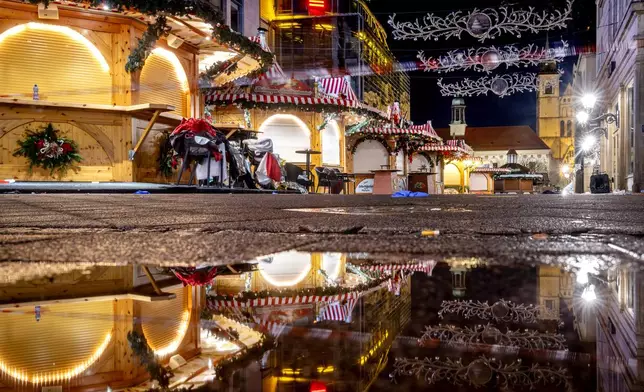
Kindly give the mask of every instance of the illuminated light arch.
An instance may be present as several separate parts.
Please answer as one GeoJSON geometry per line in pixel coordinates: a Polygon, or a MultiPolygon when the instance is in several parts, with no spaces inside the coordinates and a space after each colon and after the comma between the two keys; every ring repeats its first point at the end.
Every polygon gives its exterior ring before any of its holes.
{"type": "Polygon", "coordinates": [[[187,76],[183,67],[180,61],[177,56],[173,53],[163,48],[157,47],[150,53],[158,55],[171,63],[175,71],[177,78],[181,84],[183,92],[185,93],[189,92],[189,85],[187,76]]]}
{"type": "Polygon", "coordinates": [[[4,40],[10,37],[21,33],[27,30],[36,30],[52,32],[63,34],[69,38],[84,45],[92,54],[99,63],[103,72],[109,72],[110,68],[108,62],[98,48],[82,34],[66,26],[55,25],[32,22],[28,22],[11,28],[1,33],[0,34],[0,46],[4,40]]]}
{"type": "Polygon", "coordinates": [[[268,138],[273,140],[274,152],[279,155],[283,159],[290,162],[303,162],[305,159],[305,155],[295,154],[296,150],[306,149],[310,148],[310,131],[306,124],[301,119],[294,115],[288,114],[275,114],[266,119],[259,128],[259,132],[261,132],[262,138],[268,138]],[[277,123],[282,126],[271,127],[277,123]],[[293,128],[301,133],[293,132],[293,128]]]}
{"type": "Polygon", "coordinates": [[[168,344],[162,347],[153,347],[152,343],[148,342],[155,355],[159,357],[164,357],[169,355],[177,351],[187,332],[190,324],[191,314],[191,310],[187,310],[182,313],[181,320],[177,329],[174,339],[168,344]]]}
{"type": "Polygon", "coordinates": [[[341,140],[341,136],[340,129],[336,121],[332,119],[322,131],[322,160],[323,164],[340,165],[341,161],[341,148],[340,144],[341,140]]]}
{"type": "Polygon", "coordinates": [[[445,186],[461,186],[461,179],[462,173],[458,166],[454,163],[450,163],[444,166],[444,181],[445,186]]]}
{"type": "Polygon", "coordinates": [[[264,280],[273,286],[278,287],[292,287],[304,280],[311,270],[311,256],[309,253],[293,251],[275,255],[272,258],[272,262],[264,264],[260,269],[260,273],[264,280]],[[282,278],[286,275],[289,278],[282,278]]]}
{"type": "Polygon", "coordinates": [[[27,382],[35,384],[45,384],[66,381],[83,373],[99,359],[109,345],[112,337],[112,333],[108,333],[100,345],[89,358],[74,367],[70,369],[53,371],[31,375],[25,371],[7,366],[7,364],[0,360],[0,371],[21,382],[27,382]]]}
{"type": "Polygon", "coordinates": [[[342,253],[327,252],[322,254],[322,268],[330,279],[333,280],[337,279],[340,275],[342,266],[343,266],[342,253]]]}

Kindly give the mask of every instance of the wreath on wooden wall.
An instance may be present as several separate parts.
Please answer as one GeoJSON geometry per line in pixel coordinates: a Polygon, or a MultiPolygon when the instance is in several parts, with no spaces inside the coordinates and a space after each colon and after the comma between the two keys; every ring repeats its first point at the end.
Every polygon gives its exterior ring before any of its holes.
{"type": "Polygon", "coordinates": [[[71,169],[76,170],[77,164],[81,162],[82,158],[79,152],[77,144],[72,140],[58,135],[59,131],[50,123],[37,130],[27,130],[25,137],[17,142],[19,147],[14,151],[13,155],[17,157],[24,157],[28,160],[30,173],[35,166],[49,171],[52,177],[56,172],[59,177],[63,177],[71,169]]]}
{"type": "Polygon", "coordinates": [[[158,157],[158,172],[167,178],[172,176],[174,172],[178,167],[180,158],[173,148],[170,142],[170,131],[162,132],[162,134],[157,141],[158,157]]]}

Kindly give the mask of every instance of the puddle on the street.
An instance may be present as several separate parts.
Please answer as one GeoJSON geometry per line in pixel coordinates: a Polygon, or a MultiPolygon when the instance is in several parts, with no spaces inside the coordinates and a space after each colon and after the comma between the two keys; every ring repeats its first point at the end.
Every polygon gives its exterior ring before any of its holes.
{"type": "Polygon", "coordinates": [[[460,385],[458,390],[506,390],[597,391],[597,367],[601,378],[617,377],[615,370],[622,366],[603,335],[617,331],[620,314],[633,317],[636,271],[626,264],[591,255],[558,259],[547,265],[503,265],[490,260],[462,257],[439,259],[360,253],[314,253],[287,251],[232,265],[165,268],[132,264],[61,263],[11,263],[2,265],[0,280],[0,389],[32,391],[75,390],[144,390],[157,387],[244,391],[405,391],[414,388],[441,391],[460,385]],[[152,379],[127,356],[141,357],[147,352],[148,369],[171,369],[172,373],[152,379]]]}

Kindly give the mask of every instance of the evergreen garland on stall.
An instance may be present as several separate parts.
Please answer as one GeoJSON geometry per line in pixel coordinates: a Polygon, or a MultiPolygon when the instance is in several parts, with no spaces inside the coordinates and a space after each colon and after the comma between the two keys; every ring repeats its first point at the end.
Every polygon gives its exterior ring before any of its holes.
{"type": "MultiPolygon", "coordinates": [[[[168,34],[171,30],[167,22],[167,16],[180,16],[194,15],[202,19],[213,27],[212,37],[219,43],[247,55],[258,61],[260,68],[251,74],[255,75],[265,73],[275,60],[273,54],[263,49],[259,43],[253,41],[241,34],[232,30],[226,25],[222,14],[213,4],[204,0],[179,0],[175,1],[159,0],[109,0],[112,11],[120,12],[135,10],[147,15],[156,16],[156,21],[148,25],[148,29],[138,41],[136,46],[129,55],[125,68],[129,72],[141,71],[155,44],[160,38],[168,34]]],[[[79,4],[87,4],[91,7],[101,7],[105,4],[103,0],[74,0],[79,4]]],[[[32,4],[44,3],[47,7],[51,0],[27,0],[32,4]]]]}
{"type": "MultiPolygon", "coordinates": [[[[213,390],[212,385],[206,384],[197,388],[169,388],[170,381],[174,375],[172,370],[160,364],[157,359],[144,336],[136,332],[129,332],[127,338],[130,345],[134,353],[139,359],[140,363],[146,367],[151,379],[158,383],[158,388],[150,388],[147,392],[158,391],[200,391],[213,390]]],[[[214,366],[214,372],[217,380],[225,385],[235,371],[246,368],[253,362],[261,359],[264,353],[269,350],[275,348],[276,343],[272,338],[262,335],[261,341],[250,347],[245,347],[223,359],[219,360],[214,366]]]]}
{"type": "Polygon", "coordinates": [[[31,172],[34,167],[38,167],[49,170],[51,176],[57,173],[59,177],[63,177],[70,169],[74,169],[82,160],[76,143],[72,140],[58,135],[58,130],[54,128],[52,122],[37,130],[26,130],[26,137],[17,142],[19,147],[14,151],[13,156],[21,156],[26,158],[29,163],[29,171],[31,172]]]}

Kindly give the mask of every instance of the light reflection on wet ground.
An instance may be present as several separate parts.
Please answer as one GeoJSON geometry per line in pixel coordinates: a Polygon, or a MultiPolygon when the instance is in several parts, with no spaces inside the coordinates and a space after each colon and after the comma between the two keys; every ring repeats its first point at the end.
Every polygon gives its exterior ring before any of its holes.
{"type": "MultiPolygon", "coordinates": [[[[307,390],[350,391],[447,390],[459,384],[458,390],[508,390],[597,391],[597,383],[610,377],[620,379],[611,369],[622,365],[603,335],[623,327],[619,309],[634,313],[638,266],[600,255],[561,257],[531,265],[497,263],[493,258],[452,257],[443,259],[387,254],[290,251],[269,255],[233,265],[165,268],[139,265],[99,263],[6,263],[1,266],[0,283],[0,384],[10,389],[33,391],[38,385],[124,389],[138,385],[140,391],[157,385],[136,369],[129,378],[123,370],[132,366],[113,359],[115,355],[127,355],[127,331],[140,332],[162,364],[178,353],[186,362],[173,358],[174,374],[170,383],[175,387],[227,387],[237,391],[294,391],[307,390]],[[275,344],[258,351],[253,349],[269,338],[275,344]],[[233,362],[221,371],[217,363],[233,362]],[[599,360],[601,380],[595,375],[599,360]],[[226,378],[218,381],[216,374],[226,374],[226,378]]],[[[632,262],[640,255],[623,253],[632,262]]],[[[397,214],[409,209],[389,208],[397,214]]]]}
{"type": "Polygon", "coordinates": [[[287,209],[287,211],[299,212],[318,213],[345,215],[395,215],[408,214],[418,212],[472,212],[471,209],[456,207],[448,207],[444,208],[424,206],[376,206],[372,207],[340,207],[318,208],[309,208],[287,209]]]}

